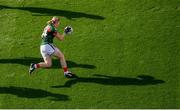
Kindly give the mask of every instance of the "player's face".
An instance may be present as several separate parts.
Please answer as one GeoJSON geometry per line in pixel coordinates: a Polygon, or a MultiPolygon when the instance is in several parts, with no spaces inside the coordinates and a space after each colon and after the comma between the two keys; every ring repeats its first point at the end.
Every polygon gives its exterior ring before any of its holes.
{"type": "Polygon", "coordinates": [[[56,28],[59,27],[59,21],[57,21],[54,25],[56,28]]]}

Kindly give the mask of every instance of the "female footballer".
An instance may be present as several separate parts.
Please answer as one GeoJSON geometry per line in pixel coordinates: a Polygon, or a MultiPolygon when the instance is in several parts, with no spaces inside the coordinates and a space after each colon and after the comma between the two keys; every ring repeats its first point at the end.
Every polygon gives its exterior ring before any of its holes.
{"type": "Polygon", "coordinates": [[[55,17],[54,17],[49,21],[46,23],[49,24],[45,27],[41,37],[42,37],[42,42],[40,47],[40,51],[42,56],[44,60],[44,62],[37,63],[35,64],[36,63],[31,63],[29,70],[30,76],[34,70],[38,68],[46,68],[51,67],[52,63],[52,59],[51,56],[54,56],[58,58],[60,62],[62,69],[63,67],[64,72],[64,76],[68,78],[71,78],[75,76],[76,75],[72,73],[68,70],[66,61],[64,55],[57,47],[53,45],[53,41],[54,37],[61,41],[64,40],[64,36],[73,30],[69,29],[66,28],[65,31],[62,36],[61,34],[57,31],[57,29],[59,26],[60,21],[59,18],[55,17]]]}

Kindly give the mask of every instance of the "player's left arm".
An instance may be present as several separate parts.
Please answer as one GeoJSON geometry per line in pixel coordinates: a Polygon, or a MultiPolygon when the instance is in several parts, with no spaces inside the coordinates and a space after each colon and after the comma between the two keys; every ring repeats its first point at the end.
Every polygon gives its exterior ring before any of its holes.
{"type": "Polygon", "coordinates": [[[56,37],[60,40],[62,40],[60,41],[64,40],[65,35],[69,34],[73,32],[73,30],[71,26],[68,26],[64,28],[64,32],[65,33],[61,34],[59,32],[58,33],[56,29],[55,32],[55,37],[56,37]]]}
{"type": "Polygon", "coordinates": [[[66,35],[61,34],[58,32],[57,31],[55,36],[58,40],[63,41],[65,36],[66,35]]]}

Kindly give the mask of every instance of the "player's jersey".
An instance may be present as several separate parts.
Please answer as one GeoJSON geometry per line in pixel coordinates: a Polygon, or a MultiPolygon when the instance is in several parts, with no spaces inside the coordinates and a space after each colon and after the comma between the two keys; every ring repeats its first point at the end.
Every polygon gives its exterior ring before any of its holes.
{"type": "Polygon", "coordinates": [[[45,27],[43,32],[41,36],[42,37],[42,41],[41,45],[49,44],[50,42],[50,44],[53,43],[53,39],[55,36],[57,32],[57,29],[51,24],[50,24],[45,27]]]}

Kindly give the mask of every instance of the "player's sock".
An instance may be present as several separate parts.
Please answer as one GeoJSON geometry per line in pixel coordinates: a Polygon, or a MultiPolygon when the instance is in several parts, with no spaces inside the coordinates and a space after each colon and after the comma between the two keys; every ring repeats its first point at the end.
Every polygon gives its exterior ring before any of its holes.
{"type": "Polygon", "coordinates": [[[35,68],[40,68],[40,65],[39,64],[35,64],[35,68]]]}
{"type": "Polygon", "coordinates": [[[77,78],[77,76],[71,72],[67,70],[69,69],[66,67],[63,68],[64,72],[64,76],[68,78],[77,78]]]}
{"type": "Polygon", "coordinates": [[[68,68],[67,67],[63,67],[64,73],[68,72],[68,68]]]}

